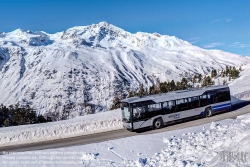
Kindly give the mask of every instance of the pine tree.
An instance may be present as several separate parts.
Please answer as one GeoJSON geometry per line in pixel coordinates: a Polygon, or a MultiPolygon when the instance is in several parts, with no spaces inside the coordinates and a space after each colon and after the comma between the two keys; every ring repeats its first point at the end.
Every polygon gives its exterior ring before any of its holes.
{"type": "Polygon", "coordinates": [[[3,123],[4,126],[6,127],[11,126],[11,122],[10,118],[6,118],[3,123]]]}
{"type": "Polygon", "coordinates": [[[213,78],[217,76],[217,69],[216,71],[215,69],[211,71],[211,77],[213,78]]]}
{"type": "Polygon", "coordinates": [[[193,84],[197,82],[196,81],[197,76],[196,75],[192,78],[192,82],[193,84]]]}
{"type": "Polygon", "coordinates": [[[202,75],[200,73],[198,76],[198,82],[200,83],[202,79],[202,75]]]}
{"type": "Polygon", "coordinates": [[[234,67],[233,67],[230,72],[230,77],[231,75],[232,79],[236,79],[239,75],[240,71],[238,70],[234,67]]]}
{"type": "Polygon", "coordinates": [[[167,87],[167,82],[166,81],[162,83],[160,83],[160,92],[163,93],[167,93],[168,92],[167,87]]]}
{"type": "Polygon", "coordinates": [[[212,70],[211,72],[211,76],[213,79],[214,75],[214,70],[212,70]]]}
{"type": "Polygon", "coordinates": [[[118,97],[114,97],[112,105],[110,109],[110,110],[114,110],[115,109],[120,108],[121,101],[118,97]]]}
{"type": "Polygon", "coordinates": [[[167,82],[167,92],[170,92],[171,90],[171,82],[167,82]]]}
{"type": "Polygon", "coordinates": [[[177,81],[176,85],[175,90],[181,90],[181,82],[177,81]]]}
{"type": "Polygon", "coordinates": [[[174,80],[173,79],[170,83],[170,91],[172,91],[176,90],[176,85],[174,80]]]}
{"type": "Polygon", "coordinates": [[[145,95],[145,90],[143,84],[140,84],[138,92],[137,91],[138,96],[140,96],[141,97],[145,95]]]}
{"type": "Polygon", "coordinates": [[[226,76],[228,76],[230,71],[228,66],[226,66],[226,68],[225,72],[226,76]]]}
{"type": "MultiPolygon", "coordinates": [[[[13,115],[12,114],[12,118],[13,124],[15,122],[19,125],[24,125],[25,124],[25,120],[26,114],[25,110],[22,108],[16,108],[13,115]]],[[[17,107],[17,105],[15,106],[17,107]]]]}
{"type": "Polygon", "coordinates": [[[180,90],[184,90],[187,89],[188,85],[187,83],[188,83],[187,79],[186,78],[182,78],[180,85],[180,90]]]}
{"type": "Polygon", "coordinates": [[[214,85],[214,80],[213,82],[210,76],[206,76],[203,81],[202,86],[209,86],[214,85]]]}
{"type": "Polygon", "coordinates": [[[5,106],[3,106],[2,111],[5,118],[9,117],[10,114],[9,109],[5,106]]]}
{"type": "Polygon", "coordinates": [[[155,91],[154,85],[153,85],[149,87],[149,93],[150,95],[154,94],[154,89],[155,91]]]}
{"type": "Polygon", "coordinates": [[[128,93],[128,94],[127,98],[134,97],[134,93],[131,89],[128,93]]]}
{"type": "Polygon", "coordinates": [[[38,115],[37,119],[37,123],[43,123],[48,122],[43,115],[38,115]]]}

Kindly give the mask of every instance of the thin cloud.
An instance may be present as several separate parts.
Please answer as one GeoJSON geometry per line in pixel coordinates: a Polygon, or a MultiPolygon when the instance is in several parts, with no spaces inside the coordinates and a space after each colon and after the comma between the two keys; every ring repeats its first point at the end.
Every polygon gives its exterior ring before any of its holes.
{"type": "Polygon", "coordinates": [[[193,44],[197,43],[200,39],[200,37],[191,37],[193,38],[189,38],[188,41],[193,44]]]}
{"type": "Polygon", "coordinates": [[[216,47],[226,45],[224,43],[220,42],[217,42],[213,43],[207,44],[202,47],[206,48],[215,48],[216,47]]]}
{"type": "Polygon", "coordinates": [[[229,22],[233,20],[234,19],[227,19],[226,22],[229,22]]]}
{"type": "Polygon", "coordinates": [[[234,19],[225,18],[223,19],[216,19],[210,22],[210,24],[216,23],[217,22],[230,22],[234,19]]]}
{"type": "Polygon", "coordinates": [[[210,24],[212,24],[216,22],[220,22],[222,20],[217,19],[210,22],[210,24]]]}
{"type": "Polygon", "coordinates": [[[228,46],[228,47],[241,48],[250,47],[250,44],[246,44],[238,42],[234,42],[233,44],[229,45],[228,46]]]}

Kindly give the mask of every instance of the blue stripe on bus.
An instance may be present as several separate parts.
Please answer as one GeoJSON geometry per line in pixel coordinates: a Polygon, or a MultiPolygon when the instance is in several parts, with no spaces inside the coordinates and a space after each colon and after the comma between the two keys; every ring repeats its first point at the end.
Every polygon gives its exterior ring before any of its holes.
{"type": "MultiPolygon", "coordinates": [[[[228,104],[225,104],[214,106],[212,108],[214,112],[226,109],[231,108],[231,103],[226,103],[228,104]]],[[[205,110],[204,112],[203,110],[200,114],[200,115],[204,115],[205,110]]]]}
{"type": "Polygon", "coordinates": [[[231,105],[231,103],[227,103],[225,104],[214,106],[212,107],[219,107],[227,105],[231,105]]]}
{"type": "Polygon", "coordinates": [[[212,107],[213,110],[216,110],[222,108],[227,108],[232,106],[230,105],[224,105],[226,106],[216,107],[212,107]]]}
{"type": "Polygon", "coordinates": [[[231,103],[229,103],[225,104],[216,106],[214,106],[212,108],[214,112],[221,110],[228,109],[226,108],[231,108],[231,103]]]}

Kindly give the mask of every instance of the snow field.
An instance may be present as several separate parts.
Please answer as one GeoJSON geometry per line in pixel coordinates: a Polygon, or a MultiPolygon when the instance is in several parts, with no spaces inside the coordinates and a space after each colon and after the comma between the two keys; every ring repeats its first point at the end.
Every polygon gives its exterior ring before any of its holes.
{"type": "MultiPolygon", "coordinates": [[[[80,146],[68,147],[56,149],[51,149],[39,151],[35,151],[23,152],[28,155],[32,154],[36,155],[37,159],[43,155],[51,153],[52,158],[49,159],[48,162],[54,162],[54,164],[43,165],[52,167],[57,166],[61,167],[65,157],[75,154],[79,157],[70,166],[78,167],[87,166],[96,166],[139,167],[157,167],[161,166],[172,167],[201,167],[205,166],[214,167],[221,167],[234,166],[249,167],[250,163],[250,113],[237,117],[235,120],[229,119],[179,130],[169,131],[155,134],[134,136],[120,139],[80,146]],[[226,151],[229,152],[239,152],[248,153],[245,159],[227,159],[227,161],[223,161],[222,153],[226,151]],[[59,161],[55,158],[57,154],[62,157],[59,161]],[[60,155],[59,153],[64,153],[60,155]]],[[[5,155],[4,159],[10,159],[16,155],[5,155]]],[[[18,167],[27,166],[33,166],[31,165],[18,164],[18,167]]],[[[3,156],[0,156],[0,166],[3,161],[3,156]]],[[[16,166],[12,164],[5,164],[5,166],[16,166]]]]}
{"type": "MultiPolygon", "coordinates": [[[[99,144],[101,146],[105,145],[108,151],[102,150],[102,146],[98,153],[93,154],[95,152],[96,144],[91,144],[87,146],[81,146],[76,149],[81,149],[87,152],[91,152],[94,157],[93,159],[88,159],[83,157],[83,164],[88,164],[88,166],[97,166],[101,165],[108,166],[120,166],[143,167],[156,167],[160,166],[183,167],[214,166],[214,167],[221,166],[250,166],[250,114],[246,114],[241,116],[240,116],[235,120],[229,119],[200,126],[156,134],[131,137],[124,139],[115,140],[110,142],[104,142],[99,144]],[[248,153],[249,157],[248,159],[229,159],[224,163],[221,156],[224,151],[236,151],[246,153],[248,153]],[[128,145],[129,148],[124,148],[124,143],[128,145]],[[108,156],[109,158],[106,159],[102,158],[108,156]],[[124,141],[128,140],[128,142],[124,141]],[[109,155],[102,155],[107,154],[109,155]]],[[[63,150],[69,150],[73,148],[63,150]]]]}

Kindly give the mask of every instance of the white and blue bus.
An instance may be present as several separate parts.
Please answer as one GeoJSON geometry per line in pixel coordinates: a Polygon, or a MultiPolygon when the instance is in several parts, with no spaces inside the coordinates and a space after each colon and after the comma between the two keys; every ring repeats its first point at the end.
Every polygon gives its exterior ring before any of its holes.
{"type": "Polygon", "coordinates": [[[185,119],[197,116],[202,116],[209,117],[216,113],[223,111],[227,111],[231,109],[231,102],[230,89],[226,84],[222,86],[215,86],[202,88],[198,89],[178,91],[169,92],[164,94],[160,94],[141,97],[135,97],[129,98],[122,100],[122,105],[121,109],[122,113],[122,119],[124,128],[131,131],[134,131],[139,129],[148,128],[158,129],[169,123],[171,123],[185,119]]]}

